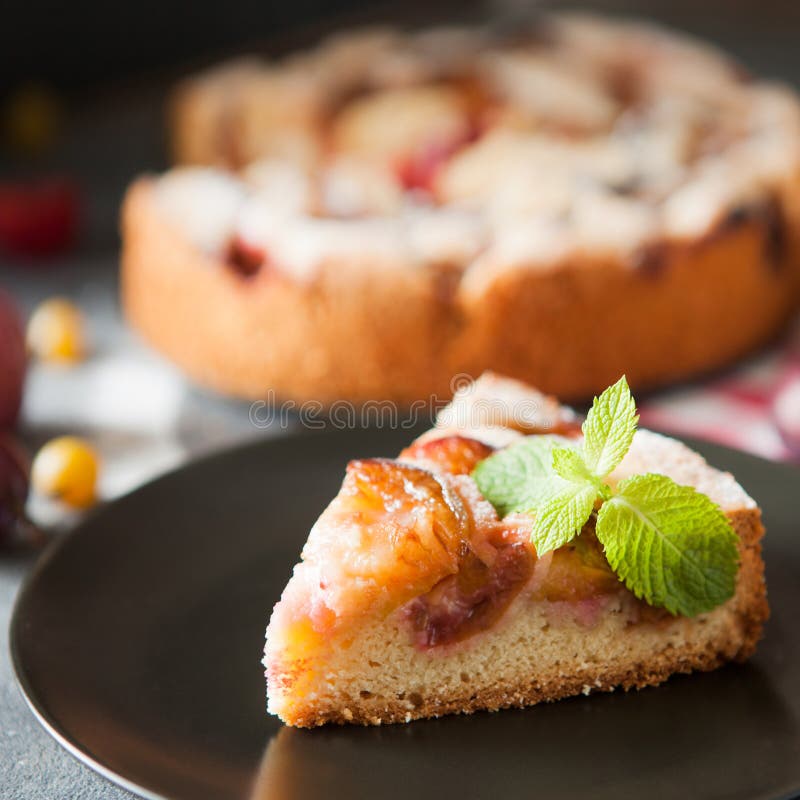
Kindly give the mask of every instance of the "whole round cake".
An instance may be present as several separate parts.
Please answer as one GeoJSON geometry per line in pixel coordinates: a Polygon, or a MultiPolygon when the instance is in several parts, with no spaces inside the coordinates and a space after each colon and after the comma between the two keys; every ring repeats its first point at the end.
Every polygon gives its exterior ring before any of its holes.
{"type": "Polygon", "coordinates": [[[273,63],[242,61],[218,68],[182,84],[172,104],[172,134],[179,168],[135,182],[123,210],[123,303],[132,324],[196,380],[229,395],[320,401],[387,399],[403,403],[449,393],[451,375],[495,369],[568,399],[585,399],[623,374],[640,390],[723,366],[769,340],[797,306],[800,278],[800,103],[788,88],[755,80],[716,49],[644,24],[559,14],[518,29],[448,28],[409,33],[376,29],[337,36],[313,50],[273,63]]]}

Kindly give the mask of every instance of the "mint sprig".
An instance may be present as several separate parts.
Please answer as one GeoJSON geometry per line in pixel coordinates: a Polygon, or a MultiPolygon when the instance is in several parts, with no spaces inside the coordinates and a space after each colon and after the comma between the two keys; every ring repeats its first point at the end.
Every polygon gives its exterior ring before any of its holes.
{"type": "Polygon", "coordinates": [[[633,593],[653,605],[662,606],[674,614],[692,616],[714,608],[733,595],[735,588],[738,555],[736,536],[723,512],[705,496],[691,487],[681,486],[662,474],[633,475],[619,483],[616,495],[602,505],[598,514],[597,530],[610,566],[633,593]]]}
{"type": "Polygon", "coordinates": [[[594,475],[604,478],[618,466],[629,449],[638,423],[635,404],[625,377],[623,375],[615,384],[604,391],[599,398],[594,398],[593,405],[582,427],[584,437],[583,448],[583,456],[587,469],[594,475]]]}
{"type": "Polygon", "coordinates": [[[563,546],[573,540],[581,531],[593,511],[597,493],[595,487],[585,482],[570,482],[566,487],[536,507],[532,537],[538,553],[543,554],[563,546]]]}
{"type": "Polygon", "coordinates": [[[502,516],[515,511],[528,511],[561,491],[567,483],[553,469],[554,450],[563,448],[570,443],[566,438],[553,435],[540,435],[525,438],[514,445],[479,463],[472,474],[484,495],[502,516]]]}
{"type": "Polygon", "coordinates": [[[609,474],[620,464],[632,442],[639,418],[625,376],[595,399],[582,428],[584,439],[580,446],[558,436],[531,436],[483,460],[472,474],[480,490],[502,516],[515,511],[533,516],[531,539],[539,556],[570,543],[581,531],[598,506],[595,533],[613,570],[629,590],[651,605],[663,607],[674,614],[693,616],[712,609],[733,595],[738,567],[737,537],[725,515],[708,497],[691,487],[680,486],[666,476],[656,474],[636,475],[621,481],[614,492],[606,482],[609,474]]]}

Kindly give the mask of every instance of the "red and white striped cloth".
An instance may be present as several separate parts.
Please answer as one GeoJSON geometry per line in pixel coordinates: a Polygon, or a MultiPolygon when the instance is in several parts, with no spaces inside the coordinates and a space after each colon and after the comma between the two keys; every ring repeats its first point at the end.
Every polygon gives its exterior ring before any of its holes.
{"type": "Polygon", "coordinates": [[[713,441],[771,459],[800,461],[800,319],[792,331],[771,351],[753,359],[729,372],[700,384],[694,384],[664,392],[642,402],[640,410],[641,424],[647,427],[713,441]]]}

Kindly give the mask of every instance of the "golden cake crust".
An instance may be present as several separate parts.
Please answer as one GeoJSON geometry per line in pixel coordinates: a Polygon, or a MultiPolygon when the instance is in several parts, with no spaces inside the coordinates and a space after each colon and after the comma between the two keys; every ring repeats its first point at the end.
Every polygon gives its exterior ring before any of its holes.
{"type": "Polygon", "coordinates": [[[271,389],[280,399],[363,402],[384,398],[406,404],[429,396],[450,397],[452,375],[495,369],[569,400],[590,397],[624,373],[635,390],[655,386],[724,366],[770,340],[797,306],[798,247],[790,232],[797,198],[782,197],[781,241],[776,246],[775,217],[757,212],[725,220],[698,241],[666,243],[647,254],[649,262],[638,267],[610,256],[575,256],[546,268],[531,264],[501,269],[477,282],[457,279],[445,268],[373,263],[374,259],[327,258],[313,278],[304,282],[266,266],[254,275],[244,276],[219,256],[205,253],[158,207],[153,179],[143,178],[130,188],[123,207],[122,300],[126,315],[136,329],[200,383],[226,394],[253,399],[264,398],[271,389]]]}

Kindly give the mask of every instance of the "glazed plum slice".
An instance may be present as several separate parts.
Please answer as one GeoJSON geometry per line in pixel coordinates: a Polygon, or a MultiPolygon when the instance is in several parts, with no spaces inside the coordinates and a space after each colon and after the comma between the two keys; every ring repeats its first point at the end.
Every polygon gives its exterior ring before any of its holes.
{"type": "Polygon", "coordinates": [[[419,467],[388,459],[366,459],[349,462],[341,491],[313,529],[303,553],[304,560],[319,567],[321,574],[320,587],[329,608],[339,615],[354,609],[369,586],[370,602],[388,610],[428,590],[443,577],[457,572],[462,559],[470,550],[472,519],[462,499],[444,478],[419,467]],[[353,587],[353,597],[348,596],[347,586],[353,587]]]}
{"type": "Polygon", "coordinates": [[[464,559],[458,573],[444,579],[427,594],[414,599],[402,610],[412,629],[415,643],[421,650],[456,643],[489,628],[497,622],[512,601],[531,578],[536,558],[525,542],[508,542],[500,545],[490,566],[473,554],[464,559]]]}
{"type": "Polygon", "coordinates": [[[554,551],[546,573],[534,592],[534,599],[552,602],[580,602],[595,599],[621,590],[622,585],[610,566],[596,537],[592,523],[588,523],[581,534],[568,544],[554,551]]]}
{"type": "Polygon", "coordinates": [[[440,470],[453,475],[469,475],[478,464],[494,452],[494,448],[478,440],[458,435],[453,435],[414,443],[401,452],[400,459],[411,461],[422,464],[436,470],[440,470]]]}

